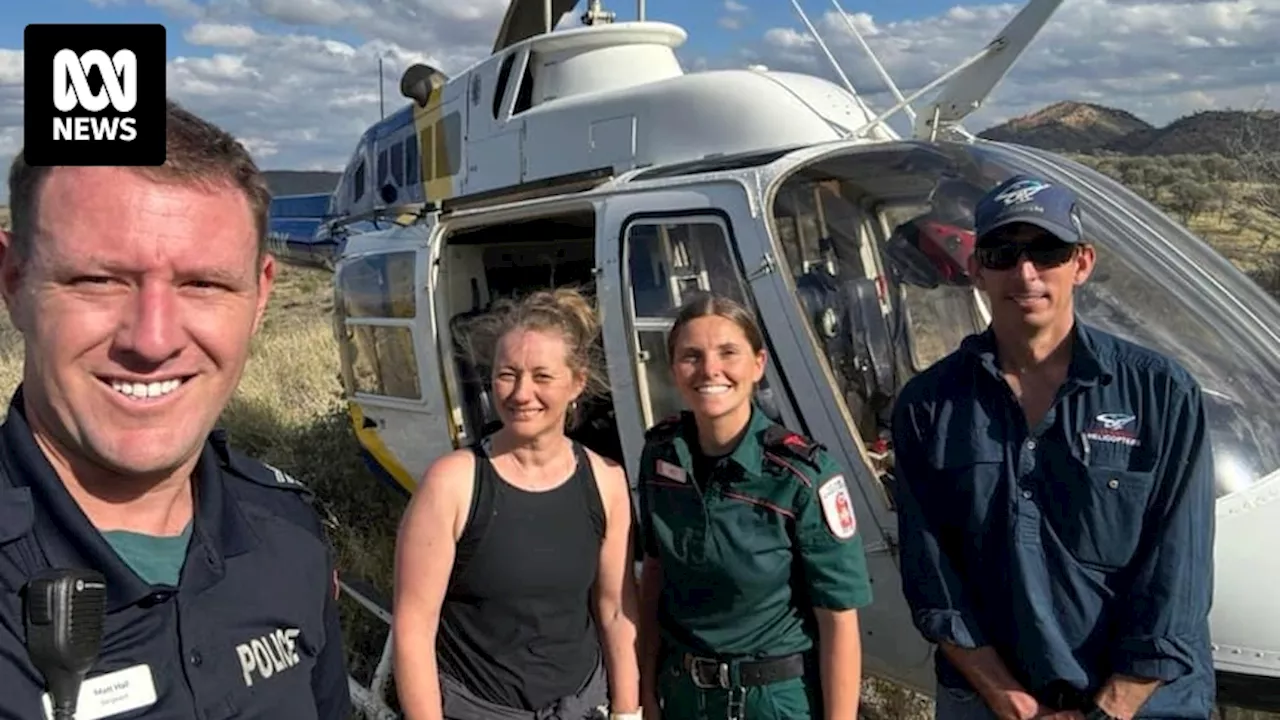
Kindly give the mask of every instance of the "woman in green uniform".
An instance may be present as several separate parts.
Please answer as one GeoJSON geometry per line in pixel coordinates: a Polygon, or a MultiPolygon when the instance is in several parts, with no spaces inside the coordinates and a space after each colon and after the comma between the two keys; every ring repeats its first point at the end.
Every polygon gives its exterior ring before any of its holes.
{"type": "Polygon", "coordinates": [[[639,473],[640,509],[645,538],[642,584],[642,691],[647,718],[733,720],[829,718],[856,718],[861,674],[861,646],[856,610],[872,601],[865,556],[843,472],[821,446],[771,421],[753,401],[755,386],[763,376],[766,360],[761,333],[750,311],[728,298],[707,294],[683,306],[667,338],[673,378],[688,409],[648,430],[639,473]]]}

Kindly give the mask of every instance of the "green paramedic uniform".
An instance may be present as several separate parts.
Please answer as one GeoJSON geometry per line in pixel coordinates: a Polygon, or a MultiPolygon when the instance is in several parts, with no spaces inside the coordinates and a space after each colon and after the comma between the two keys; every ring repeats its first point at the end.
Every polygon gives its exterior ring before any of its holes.
{"type": "Polygon", "coordinates": [[[822,717],[822,699],[815,606],[834,610],[868,606],[872,596],[863,547],[844,474],[821,446],[771,421],[758,407],[754,407],[748,430],[733,452],[715,459],[701,456],[693,414],[686,412],[663,421],[647,432],[639,474],[639,499],[646,554],[658,560],[664,574],[657,619],[663,644],[657,684],[665,720],[687,718],[736,719],[822,717]]]}

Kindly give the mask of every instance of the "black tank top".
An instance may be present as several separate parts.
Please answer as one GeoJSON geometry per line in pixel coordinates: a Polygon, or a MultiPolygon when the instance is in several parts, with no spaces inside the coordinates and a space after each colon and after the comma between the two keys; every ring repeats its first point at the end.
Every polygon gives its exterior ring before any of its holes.
{"type": "Polygon", "coordinates": [[[487,442],[474,449],[476,470],[471,506],[466,526],[458,542],[455,561],[440,616],[437,646],[437,666],[482,699],[510,707],[536,711],[581,690],[599,661],[600,647],[590,601],[605,527],[604,509],[589,458],[580,444],[573,442],[576,468],[567,481],[550,491],[530,492],[511,486],[496,473],[489,459],[487,442]]]}

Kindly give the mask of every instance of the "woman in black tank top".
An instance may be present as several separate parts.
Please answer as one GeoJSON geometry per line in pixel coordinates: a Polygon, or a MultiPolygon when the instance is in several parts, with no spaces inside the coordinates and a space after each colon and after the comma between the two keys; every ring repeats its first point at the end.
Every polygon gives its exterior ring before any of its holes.
{"type": "Polygon", "coordinates": [[[467,336],[481,366],[491,366],[492,403],[503,425],[475,447],[452,452],[431,465],[410,504],[398,539],[394,615],[396,689],[408,718],[469,720],[512,718],[578,720],[598,716],[600,706],[611,706],[614,717],[639,719],[639,677],[635,646],[636,601],[629,543],[631,519],[630,492],[622,469],[566,437],[566,415],[598,382],[600,373],[591,361],[598,329],[594,312],[583,297],[570,289],[536,293],[518,303],[506,302],[479,320],[467,336]]]}

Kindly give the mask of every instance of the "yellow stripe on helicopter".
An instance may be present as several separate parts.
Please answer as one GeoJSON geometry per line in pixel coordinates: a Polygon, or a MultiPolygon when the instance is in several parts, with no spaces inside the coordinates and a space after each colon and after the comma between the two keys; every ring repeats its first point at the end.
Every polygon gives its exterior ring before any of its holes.
{"type": "Polygon", "coordinates": [[[383,468],[397,484],[411,494],[415,489],[417,484],[415,480],[378,435],[375,427],[365,427],[363,410],[356,402],[348,402],[349,414],[357,440],[365,449],[377,464],[383,468]]]}

